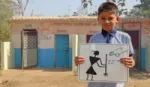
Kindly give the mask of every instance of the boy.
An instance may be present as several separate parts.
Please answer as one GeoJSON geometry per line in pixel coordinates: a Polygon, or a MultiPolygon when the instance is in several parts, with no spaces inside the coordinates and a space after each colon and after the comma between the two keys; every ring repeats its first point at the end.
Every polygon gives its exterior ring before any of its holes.
{"type": "MultiPolygon", "coordinates": [[[[134,53],[132,44],[130,36],[126,33],[119,31],[116,30],[115,27],[119,20],[119,16],[117,14],[118,7],[113,3],[111,2],[106,2],[104,3],[99,7],[98,12],[98,22],[102,27],[102,31],[99,33],[94,34],[91,38],[90,37],[89,43],[101,43],[116,44],[120,44],[124,43],[129,44],[130,55],[124,58],[122,58],[121,57],[120,62],[126,66],[126,67],[131,68],[135,65],[135,60],[134,62],[133,55],[134,53]]],[[[124,87],[124,83],[112,83],[96,82],[90,82],[88,85],[88,87],[124,87]]],[[[79,64],[83,64],[85,62],[85,58],[80,56],[76,56],[78,57],[75,57],[75,63],[77,67],[79,64]]]]}

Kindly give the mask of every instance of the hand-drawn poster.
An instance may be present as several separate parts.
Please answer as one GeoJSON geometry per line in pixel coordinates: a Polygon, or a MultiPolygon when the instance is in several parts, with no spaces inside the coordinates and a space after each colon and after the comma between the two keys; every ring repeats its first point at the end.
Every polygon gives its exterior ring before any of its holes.
{"type": "Polygon", "coordinates": [[[79,44],[79,56],[81,56],[85,57],[85,63],[80,65],[79,65],[78,69],[78,73],[79,77],[78,77],[80,81],[95,82],[110,82],[114,83],[119,82],[128,82],[128,79],[129,71],[127,67],[126,68],[124,64],[120,63],[120,58],[126,57],[129,56],[129,46],[125,44],[93,44],[87,43],[89,44],[79,44]]]}

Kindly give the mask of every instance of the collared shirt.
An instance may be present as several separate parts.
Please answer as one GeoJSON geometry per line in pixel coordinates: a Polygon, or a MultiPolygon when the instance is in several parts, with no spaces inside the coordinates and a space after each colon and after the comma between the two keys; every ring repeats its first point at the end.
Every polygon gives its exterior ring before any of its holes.
{"type": "MultiPolygon", "coordinates": [[[[109,33],[102,29],[102,32],[94,34],[91,38],[90,37],[89,43],[100,43],[115,44],[120,44],[124,43],[129,44],[129,55],[130,53],[129,57],[130,56],[134,54],[133,46],[132,45],[131,38],[128,34],[124,32],[118,31],[115,29],[109,33]],[[108,34],[109,36],[111,33],[111,38],[109,39],[109,43],[107,43],[108,38],[108,34]]],[[[89,82],[88,87],[124,87],[124,83],[111,83],[97,82],[89,82]]]]}
{"type": "Polygon", "coordinates": [[[106,43],[110,43],[112,38],[117,32],[117,30],[115,29],[111,30],[113,31],[108,32],[103,29],[102,30],[102,35],[107,38],[106,43]]]}

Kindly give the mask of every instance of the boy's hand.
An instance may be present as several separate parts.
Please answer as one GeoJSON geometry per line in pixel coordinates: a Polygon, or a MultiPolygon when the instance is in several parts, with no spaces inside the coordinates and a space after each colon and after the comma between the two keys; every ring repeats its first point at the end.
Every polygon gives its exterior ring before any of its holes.
{"type": "Polygon", "coordinates": [[[76,56],[74,61],[76,66],[80,65],[78,64],[83,64],[85,62],[85,58],[80,56],[76,56]]]}
{"type": "Polygon", "coordinates": [[[124,57],[126,58],[122,58],[121,57],[120,62],[126,66],[126,67],[130,68],[134,67],[135,63],[134,59],[132,58],[134,57],[124,57]]]}

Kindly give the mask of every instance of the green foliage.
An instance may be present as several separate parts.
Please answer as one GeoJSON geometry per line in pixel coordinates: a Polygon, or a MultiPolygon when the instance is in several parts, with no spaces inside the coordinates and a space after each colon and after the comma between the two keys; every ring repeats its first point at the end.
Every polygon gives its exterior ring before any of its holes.
{"type": "Polygon", "coordinates": [[[128,16],[132,17],[145,18],[150,18],[150,9],[138,8],[133,8],[130,12],[128,16]]]}
{"type": "Polygon", "coordinates": [[[128,16],[135,17],[146,18],[150,18],[150,0],[140,0],[141,4],[135,5],[134,7],[130,12],[128,16]]]}
{"type": "Polygon", "coordinates": [[[8,19],[12,17],[13,13],[10,8],[10,3],[13,1],[9,0],[0,0],[0,42],[5,41],[9,41],[10,39],[10,24],[8,23],[8,19]]]}

